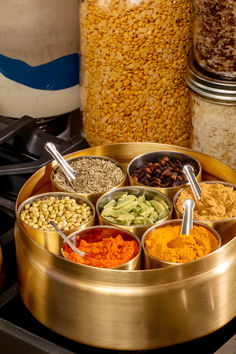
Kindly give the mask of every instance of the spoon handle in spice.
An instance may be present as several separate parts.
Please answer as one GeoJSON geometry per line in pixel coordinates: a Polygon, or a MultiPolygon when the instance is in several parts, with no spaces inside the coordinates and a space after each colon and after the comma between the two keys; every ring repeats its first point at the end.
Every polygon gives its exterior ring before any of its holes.
{"type": "Polygon", "coordinates": [[[185,165],[183,168],[183,172],[184,172],[187,178],[190,185],[192,191],[196,200],[200,200],[201,198],[201,189],[199,184],[194,173],[193,167],[190,165],[185,165]]]}
{"type": "Polygon", "coordinates": [[[71,248],[71,249],[81,257],[84,257],[85,254],[86,253],[80,250],[71,242],[69,238],[67,238],[65,234],[59,229],[55,222],[51,221],[50,222],[50,223],[55,229],[64,240],[71,248]]]}
{"type": "Polygon", "coordinates": [[[76,178],[76,176],[73,170],[70,166],[58,151],[53,143],[49,142],[48,141],[45,145],[45,148],[58,163],[60,167],[63,171],[67,179],[72,186],[76,178]]]}
{"type": "Polygon", "coordinates": [[[183,203],[184,212],[181,229],[181,234],[185,235],[189,235],[189,231],[193,228],[193,210],[195,206],[195,203],[193,199],[185,199],[183,203]]]}

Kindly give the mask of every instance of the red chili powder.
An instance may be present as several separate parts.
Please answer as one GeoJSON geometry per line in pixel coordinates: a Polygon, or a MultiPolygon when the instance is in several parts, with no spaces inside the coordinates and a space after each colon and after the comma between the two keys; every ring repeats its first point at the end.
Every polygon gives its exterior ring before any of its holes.
{"type": "Polygon", "coordinates": [[[65,257],[70,260],[78,263],[101,268],[110,268],[118,266],[123,264],[129,261],[137,255],[139,251],[139,247],[138,243],[134,240],[124,240],[121,234],[118,234],[114,237],[105,236],[104,236],[102,232],[99,234],[87,234],[85,239],[78,236],[76,242],[76,247],[87,254],[83,258],[78,255],[71,249],[69,245],[65,244],[63,245],[63,249],[65,257]]]}

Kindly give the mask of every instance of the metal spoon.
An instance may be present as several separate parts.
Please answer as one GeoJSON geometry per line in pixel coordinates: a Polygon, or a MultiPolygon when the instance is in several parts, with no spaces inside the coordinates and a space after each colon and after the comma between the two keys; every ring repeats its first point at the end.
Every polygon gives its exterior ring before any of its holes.
{"type": "Polygon", "coordinates": [[[200,200],[201,198],[201,189],[199,184],[194,173],[193,167],[190,165],[185,165],[183,168],[183,172],[184,172],[187,178],[194,196],[196,200],[200,200]]]}
{"type": "Polygon", "coordinates": [[[193,199],[187,199],[183,201],[184,212],[181,228],[181,234],[188,235],[189,235],[189,231],[193,228],[193,210],[195,206],[195,203],[193,199]]]}
{"type": "Polygon", "coordinates": [[[74,188],[74,183],[76,179],[76,173],[70,166],[58,151],[53,143],[49,142],[48,142],[45,144],[45,148],[58,163],[60,167],[64,173],[68,181],[72,188],[74,188]]]}
{"type": "Polygon", "coordinates": [[[50,222],[50,223],[56,230],[64,240],[71,248],[74,252],[78,254],[79,256],[84,257],[85,253],[85,252],[82,251],[77,248],[64,233],[60,230],[55,222],[51,221],[50,222]]]}

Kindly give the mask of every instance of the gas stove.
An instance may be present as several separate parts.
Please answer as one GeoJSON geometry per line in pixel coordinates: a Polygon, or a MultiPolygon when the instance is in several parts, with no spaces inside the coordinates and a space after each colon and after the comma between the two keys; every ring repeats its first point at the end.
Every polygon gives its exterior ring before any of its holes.
{"type": "MultiPolygon", "coordinates": [[[[45,120],[40,128],[40,124],[36,123],[35,119],[26,116],[21,119],[14,120],[4,117],[0,117],[0,195],[15,200],[21,187],[28,178],[38,169],[52,160],[51,157],[45,149],[44,146],[47,141],[53,142],[61,154],[66,154],[88,147],[86,140],[72,131],[72,118],[67,117],[67,124],[61,132],[54,120],[54,126],[50,125],[52,121],[50,119],[47,126],[45,120]],[[48,132],[47,129],[51,129],[51,132],[58,133],[58,137],[48,132]]],[[[66,123],[63,121],[57,125],[62,126],[66,123]]]]}
{"type": "Polygon", "coordinates": [[[47,131],[47,124],[43,121],[43,128],[31,118],[25,117],[15,120],[0,117],[0,216],[1,220],[0,233],[0,243],[2,247],[4,268],[4,279],[3,286],[0,292],[0,353],[66,353],[115,353],[138,353],[153,353],[157,354],[178,353],[199,353],[236,354],[236,318],[222,328],[213,333],[193,341],[169,347],[147,351],[117,351],[91,347],[70,340],[49,330],[34,318],[24,305],[20,297],[17,280],[17,271],[15,255],[14,233],[13,229],[15,219],[14,206],[19,190],[27,179],[39,168],[51,161],[51,156],[44,150],[44,144],[48,141],[52,141],[63,155],[88,147],[87,141],[70,127],[70,119],[65,126],[65,131],[47,131]]]}

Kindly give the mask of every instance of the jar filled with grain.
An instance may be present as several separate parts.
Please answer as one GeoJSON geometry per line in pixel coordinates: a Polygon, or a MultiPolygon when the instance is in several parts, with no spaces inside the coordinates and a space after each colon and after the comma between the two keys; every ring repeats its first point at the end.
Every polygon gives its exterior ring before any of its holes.
{"type": "Polygon", "coordinates": [[[230,79],[236,80],[236,5],[235,0],[193,0],[194,8],[193,35],[193,48],[195,60],[203,69],[219,78],[230,79]]]}
{"type": "Polygon", "coordinates": [[[186,60],[191,48],[191,0],[185,0],[103,0],[84,0],[81,4],[80,14],[81,38],[81,106],[83,113],[84,131],[89,145],[96,145],[108,143],[144,141],[172,144],[189,147],[190,125],[190,96],[184,78],[186,67],[186,60]]]}
{"type": "Polygon", "coordinates": [[[191,57],[187,67],[186,80],[191,92],[192,131],[191,136],[191,149],[209,154],[227,164],[232,168],[236,170],[236,86],[236,82],[223,80],[215,79],[203,73],[193,60],[191,57]]]}

